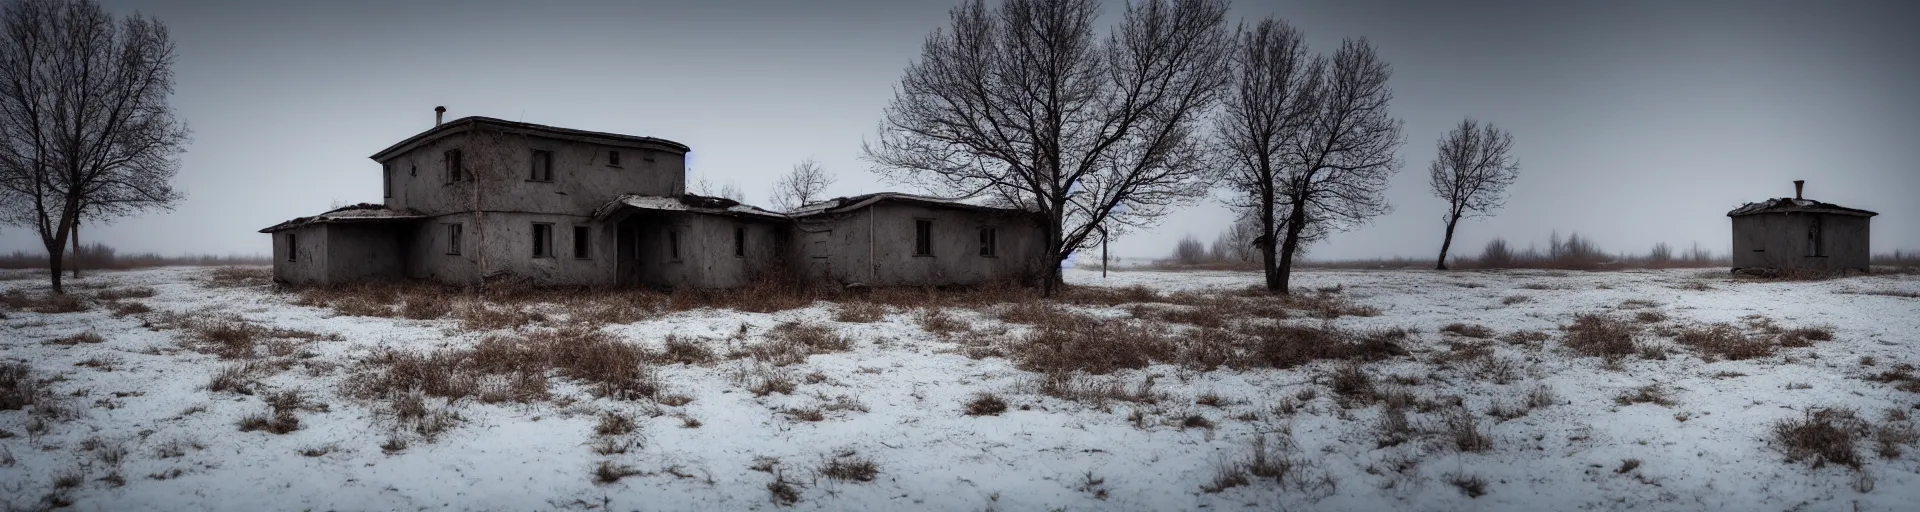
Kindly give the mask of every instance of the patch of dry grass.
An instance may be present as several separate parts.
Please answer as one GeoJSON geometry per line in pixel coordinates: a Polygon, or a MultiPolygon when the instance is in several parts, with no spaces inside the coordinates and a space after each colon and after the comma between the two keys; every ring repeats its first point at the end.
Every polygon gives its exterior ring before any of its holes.
{"type": "Polygon", "coordinates": [[[965,405],[966,416],[996,416],[1007,410],[1007,405],[1005,401],[995,394],[982,392],[974,395],[965,405]]]}
{"type": "Polygon", "coordinates": [[[1727,323],[1714,323],[1703,326],[1682,327],[1674,342],[1697,349],[1703,358],[1710,361],[1717,357],[1731,360],[1745,360],[1773,355],[1774,345],[1764,338],[1749,336],[1738,327],[1727,323]]]}
{"type": "Polygon", "coordinates": [[[1482,325],[1461,323],[1456,322],[1445,326],[1440,329],[1440,332],[1451,333],[1466,337],[1483,339],[1494,337],[1494,331],[1491,329],[1482,325]]]}
{"type": "Polygon", "coordinates": [[[1641,403],[1651,403],[1668,407],[1674,406],[1676,402],[1672,399],[1670,390],[1660,384],[1656,383],[1631,389],[1615,397],[1615,403],[1623,406],[1641,403]]]}
{"type": "Polygon", "coordinates": [[[1771,426],[1771,440],[1786,456],[1789,462],[1805,461],[1815,469],[1830,463],[1859,469],[1862,462],[1854,446],[1856,440],[1863,439],[1872,433],[1872,425],[1848,408],[1815,408],[1807,410],[1800,419],[1781,419],[1771,426]]]}
{"type": "Polygon", "coordinates": [[[1572,324],[1560,327],[1563,332],[1562,345],[1582,355],[1614,358],[1635,354],[1636,348],[1637,326],[1613,316],[1598,314],[1576,314],[1572,324]]]}
{"type": "Polygon", "coordinates": [[[818,470],[819,474],[830,479],[849,482],[871,482],[878,476],[878,465],[874,461],[851,450],[847,450],[836,454],[825,462],[818,470]]]}
{"type": "Polygon", "coordinates": [[[821,324],[789,321],[775,326],[766,334],[766,341],[748,346],[733,354],[733,357],[748,357],[777,366],[785,366],[805,362],[809,356],[850,350],[852,346],[851,340],[838,332],[837,328],[821,324]]]}

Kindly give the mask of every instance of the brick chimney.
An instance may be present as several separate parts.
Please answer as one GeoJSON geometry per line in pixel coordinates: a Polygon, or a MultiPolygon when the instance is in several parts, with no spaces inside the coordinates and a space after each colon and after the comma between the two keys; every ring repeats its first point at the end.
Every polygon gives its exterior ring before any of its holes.
{"type": "Polygon", "coordinates": [[[1795,199],[1798,200],[1803,200],[1803,191],[1805,180],[1794,180],[1793,182],[1795,185],[1796,192],[1795,199]]]}
{"type": "Polygon", "coordinates": [[[435,125],[436,127],[441,125],[443,121],[443,116],[447,109],[443,106],[436,106],[434,110],[435,112],[435,125]]]}

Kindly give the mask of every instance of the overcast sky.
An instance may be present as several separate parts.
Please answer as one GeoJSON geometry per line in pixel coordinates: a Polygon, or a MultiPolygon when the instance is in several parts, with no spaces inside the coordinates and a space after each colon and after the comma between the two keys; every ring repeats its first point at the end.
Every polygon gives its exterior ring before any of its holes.
{"type": "MultiPolygon", "coordinates": [[[[433,106],[446,105],[450,119],[470,115],[665,138],[690,145],[692,177],[737,184],[753,203],[765,204],[772,180],[802,159],[815,158],[840,176],[832,196],[888,190],[859,158],[860,143],[872,137],[892,88],[931,30],[947,25],[948,1],[905,1],[465,2],[459,7],[416,1],[242,2],[105,0],[108,10],[153,15],[170,28],[178,51],[176,110],[194,132],[176,184],[188,194],[176,211],[83,228],[84,241],[103,241],[124,252],[267,253],[270,240],[256,229],[339,205],[380,200],[379,167],[366,156],[432,126],[433,106]]],[[[1237,19],[1281,18],[1304,30],[1313,52],[1328,52],[1344,37],[1369,37],[1393,68],[1393,113],[1405,121],[1404,166],[1387,193],[1396,211],[1309,249],[1315,258],[1430,257],[1438,251],[1443,205],[1428,191],[1426,169],[1442,133],[1467,115],[1510,129],[1523,170],[1505,209],[1491,219],[1463,223],[1454,246],[1470,254],[1496,234],[1523,247],[1555,230],[1589,235],[1605,249],[1641,251],[1661,240],[1683,247],[1696,241],[1723,254],[1730,243],[1727,211],[1745,202],[1792,195],[1791,179],[1808,179],[1807,197],[1876,211],[1872,244],[1877,253],[1920,246],[1920,60],[1920,5],[1912,2],[1762,1],[1431,2],[1241,0],[1232,6],[1237,19]]],[[[1162,256],[1187,232],[1211,240],[1233,216],[1211,198],[1163,219],[1156,229],[1115,241],[1113,251],[1126,256],[1162,256]]],[[[0,226],[0,250],[41,250],[30,229],[0,226]]],[[[1117,21],[1121,3],[1107,8],[1102,26],[1117,21]]]]}

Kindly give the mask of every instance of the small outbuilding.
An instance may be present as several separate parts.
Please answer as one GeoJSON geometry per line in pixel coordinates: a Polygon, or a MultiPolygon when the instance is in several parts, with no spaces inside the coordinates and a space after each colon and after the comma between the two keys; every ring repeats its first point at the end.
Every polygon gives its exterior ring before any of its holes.
{"type": "Polygon", "coordinates": [[[1734,271],[1750,270],[1805,270],[1825,272],[1870,271],[1870,219],[1878,213],[1803,198],[1804,180],[1795,180],[1796,195],[1792,198],[1778,198],[1747,204],[1728,212],[1732,225],[1732,245],[1731,264],[1734,271]]]}

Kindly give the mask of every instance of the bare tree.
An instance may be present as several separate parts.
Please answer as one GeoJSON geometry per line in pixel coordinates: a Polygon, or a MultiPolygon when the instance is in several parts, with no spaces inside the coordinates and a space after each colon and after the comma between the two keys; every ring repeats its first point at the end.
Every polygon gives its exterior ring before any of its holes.
{"type": "Polygon", "coordinates": [[[823,195],[826,188],[837,181],[833,173],[825,170],[819,163],[812,159],[807,159],[794,167],[790,173],[780,178],[773,184],[772,201],[773,206],[782,211],[791,211],[825,198],[823,195]]]}
{"type": "Polygon", "coordinates": [[[1166,210],[1204,195],[1206,165],[1198,127],[1224,84],[1224,64],[1232,41],[1225,29],[1226,2],[1219,0],[1146,0],[1128,5],[1120,22],[1102,42],[1094,27],[1100,0],[1003,0],[990,10],[983,0],[969,0],[951,11],[951,29],[934,32],[924,44],[921,58],[908,67],[885,114],[878,141],[865,145],[866,156],[887,178],[915,183],[936,194],[955,196],[991,195],[999,203],[1029,208],[1044,220],[1046,270],[1042,291],[1051,295],[1060,281],[1060,266],[1072,252],[1098,241],[1094,234],[1104,227],[1113,234],[1152,224],[1166,210]]]}
{"type": "Polygon", "coordinates": [[[180,165],[176,158],[187,142],[187,129],[175,117],[167,99],[172,93],[174,48],[163,24],[137,14],[119,20],[90,0],[13,0],[0,13],[0,167],[1,221],[34,227],[48,252],[53,292],[64,293],[60,278],[64,248],[82,219],[109,220],[157,208],[168,209],[182,197],[170,184],[180,165]]]}
{"type": "Polygon", "coordinates": [[[1252,222],[1257,236],[1253,239],[1265,276],[1265,285],[1270,292],[1283,289],[1274,241],[1289,218],[1291,196],[1283,192],[1289,144],[1306,134],[1304,129],[1315,112],[1314,96],[1325,64],[1321,59],[1309,59],[1301,33],[1285,22],[1267,18],[1248,31],[1243,31],[1232,53],[1230,83],[1223,111],[1216,124],[1221,162],[1218,183],[1230,192],[1226,204],[1243,213],[1243,218],[1252,222]]]}
{"type": "Polygon", "coordinates": [[[1326,66],[1320,66],[1311,109],[1300,136],[1289,139],[1280,189],[1288,209],[1282,223],[1278,282],[1268,288],[1275,293],[1286,294],[1293,262],[1304,243],[1337,229],[1349,229],[1392,210],[1382,194],[1401,164],[1395,154],[1402,141],[1401,122],[1387,113],[1392,94],[1387,85],[1391,72],[1367,40],[1345,40],[1326,66]]]}
{"type": "Polygon", "coordinates": [[[1430,164],[1430,183],[1434,195],[1450,203],[1445,217],[1445,234],[1436,268],[1443,271],[1448,268],[1446,260],[1457,224],[1463,217],[1484,217],[1503,206],[1505,189],[1518,177],[1519,165],[1511,156],[1513,142],[1511,135],[1489,123],[1481,123],[1468,117],[1438,142],[1438,157],[1430,164]]]}

